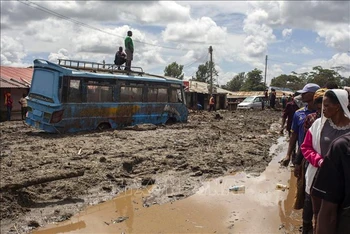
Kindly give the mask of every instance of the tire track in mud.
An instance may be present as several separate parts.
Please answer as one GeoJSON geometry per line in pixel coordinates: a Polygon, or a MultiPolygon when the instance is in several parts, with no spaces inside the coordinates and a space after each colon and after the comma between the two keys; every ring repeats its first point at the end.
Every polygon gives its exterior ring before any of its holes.
{"type": "Polygon", "coordinates": [[[143,131],[118,130],[112,131],[57,135],[42,133],[26,126],[21,122],[8,122],[0,123],[1,137],[1,186],[21,182],[29,178],[35,178],[70,171],[85,170],[84,176],[36,185],[14,191],[2,191],[0,199],[1,205],[0,212],[2,222],[1,231],[16,233],[15,226],[21,232],[27,232],[37,225],[65,220],[88,204],[95,204],[109,199],[127,188],[137,188],[154,183],[159,187],[145,201],[145,205],[160,204],[189,196],[198,190],[204,178],[213,178],[237,171],[262,172],[271,160],[268,150],[278,137],[277,131],[269,129],[271,125],[279,120],[280,112],[267,110],[263,111],[254,111],[218,112],[224,119],[215,119],[215,114],[206,112],[190,113],[189,123],[159,126],[155,130],[143,131]],[[166,196],[171,188],[173,196],[166,196]]]}

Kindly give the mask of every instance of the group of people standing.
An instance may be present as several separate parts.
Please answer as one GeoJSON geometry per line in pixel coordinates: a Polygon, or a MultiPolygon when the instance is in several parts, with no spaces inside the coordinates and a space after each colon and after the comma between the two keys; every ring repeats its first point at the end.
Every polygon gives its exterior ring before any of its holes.
{"type": "Polygon", "coordinates": [[[123,48],[121,45],[115,55],[115,58],[114,63],[118,68],[118,70],[121,70],[121,66],[125,63],[125,69],[123,70],[130,71],[131,71],[131,62],[133,59],[134,47],[132,38],[132,31],[128,31],[127,34],[127,36],[124,41],[125,48],[125,52],[124,53],[123,48]]]}
{"type": "MultiPolygon", "coordinates": [[[[6,117],[7,121],[10,121],[11,119],[12,110],[13,106],[13,100],[11,96],[11,93],[6,93],[5,96],[5,103],[4,103],[6,107],[7,113],[6,117]]],[[[18,101],[21,106],[21,116],[22,120],[25,120],[27,111],[27,103],[26,94],[23,94],[21,99],[18,101]]]]}
{"type": "MultiPolygon", "coordinates": [[[[271,109],[275,109],[276,107],[276,101],[277,97],[276,90],[273,88],[271,88],[271,92],[269,94],[267,89],[264,93],[266,105],[267,103],[271,109]]],[[[286,96],[285,93],[283,93],[281,99],[282,108],[284,109],[285,108],[287,103],[292,101],[292,95],[286,96]]],[[[262,109],[264,109],[265,104],[263,104],[262,109]]]]}
{"type": "Polygon", "coordinates": [[[281,166],[288,166],[291,160],[294,167],[294,175],[298,178],[297,187],[297,192],[294,209],[303,209],[302,218],[303,219],[302,230],[302,234],[314,233],[319,234],[350,233],[350,130],[349,93],[347,90],[338,88],[334,83],[328,83],[325,88],[320,88],[317,84],[309,83],[301,90],[297,91],[296,95],[292,101],[287,103],[282,116],[282,125],[281,134],[284,130],[284,126],[287,119],[287,124],[286,129],[289,135],[289,145],[286,157],[281,162],[281,166]]]}

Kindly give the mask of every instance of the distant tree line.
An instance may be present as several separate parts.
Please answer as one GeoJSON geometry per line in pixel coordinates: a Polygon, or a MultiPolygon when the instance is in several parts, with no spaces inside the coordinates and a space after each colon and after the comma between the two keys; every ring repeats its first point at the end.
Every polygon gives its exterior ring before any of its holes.
{"type": "MultiPolygon", "coordinates": [[[[271,86],[284,88],[288,88],[295,91],[303,88],[304,85],[308,83],[315,83],[323,87],[325,86],[327,82],[333,82],[340,86],[350,86],[350,76],[347,78],[342,76],[336,71],[332,69],[325,69],[320,66],[316,66],[309,72],[299,73],[293,72],[289,75],[283,74],[273,78],[271,81],[271,86]]],[[[262,91],[267,88],[263,81],[262,71],[256,68],[254,70],[247,72],[241,72],[234,76],[231,80],[220,87],[232,91],[262,91]]],[[[195,75],[190,79],[192,80],[210,83],[210,70],[213,69],[213,83],[214,85],[219,74],[215,67],[214,63],[209,61],[204,64],[199,65],[195,75]]],[[[183,66],[174,62],[165,67],[164,73],[165,75],[180,79],[182,80],[184,76],[183,71],[183,66]]]]}

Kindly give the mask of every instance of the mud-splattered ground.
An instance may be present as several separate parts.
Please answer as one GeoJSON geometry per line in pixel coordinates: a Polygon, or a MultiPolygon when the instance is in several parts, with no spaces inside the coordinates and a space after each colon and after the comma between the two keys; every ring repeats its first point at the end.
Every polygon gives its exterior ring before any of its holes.
{"type": "Polygon", "coordinates": [[[63,135],[54,135],[41,132],[26,126],[21,121],[0,123],[1,137],[1,187],[0,196],[1,233],[17,233],[28,232],[32,229],[50,222],[59,222],[67,219],[89,204],[95,204],[107,200],[128,188],[138,188],[155,183],[158,184],[149,197],[144,199],[144,206],[159,204],[186,197],[197,191],[204,179],[217,177],[238,171],[261,173],[272,159],[268,151],[277,138],[277,129],[271,130],[271,125],[279,120],[280,111],[264,110],[266,111],[252,111],[218,112],[223,118],[216,118],[214,113],[203,112],[190,114],[189,123],[159,126],[154,130],[141,131],[129,130],[121,130],[63,135]],[[10,184],[25,185],[26,182],[62,176],[84,170],[84,175],[30,186],[14,190],[8,189],[10,184]]]}

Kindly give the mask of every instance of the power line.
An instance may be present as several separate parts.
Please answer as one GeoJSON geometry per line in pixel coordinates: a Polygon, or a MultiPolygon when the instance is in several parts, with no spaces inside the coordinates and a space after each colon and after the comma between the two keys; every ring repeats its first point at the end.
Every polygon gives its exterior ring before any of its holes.
{"type": "MultiPolygon", "coordinates": [[[[56,12],[32,2],[28,1],[24,2],[26,1],[17,0],[17,1],[34,9],[40,10],[44,12],[55,16],[62,19],[69,21],[78,25],[84,27],[98,31],[104,33],[118,37],[123,38],[125,38],[123,36],[119,35],[109,32],[103,30],[90,25],[79,21],[72,18],[68,17],[56,12]]],[[[181,50],[186,50],[184,49],[179,48],[164,46],[158,45],[141,41],[137,40],[135,40],[133,41],[138,42],[147,45],[158,47],[166,49],[181,50]]]]}
{"type": "MultiPolygon", "coordinates": [[[[205,61],[208,61],[209,59],[209,53],[207,53],[206,56],[207,56],[205,61]]],[[[194,74],[195,73],[199,70],[195,71],[197,70],[193,71],[191,75],[190,76],[191,78],[194,74]]]]}
{"type": "MultiPolygon", "coordinates": [[[[111,35],[121,38],[125,38],[123,36],[108,32],[96,27],[90,25],[79,21],[61,14],[51,10],[45,7],[41,6],[40,5],[30,1],[26,1],[16,0],[19,2],[25,5],[34,9],[39,10],[65,20],[73,23],[79,25],[79,26],[88,28],[94,30],[111,35]]],[[[180,50],[187,51],[187,50],[179,48],[170,47],[158,45],[140,41],[138,40],[134,40],[134,41],[147,45],[163,48],[167,49],[180,50]]],[[[203,54],[205,55],[203,56],[189,64],[184,65],[184,67],[188,67],[203,59],[207,54],[203,54]]]]}
{"type": "Polygon", "coordinates": [[[196,62],[203,61],[203,59],[209,54],[205,53],[203,56],[198,59],[197,59],[193,62],[189,63],[183,66],[185,67],[183,68],[188,67],[189,67],[196,63],[196,62]]]}

